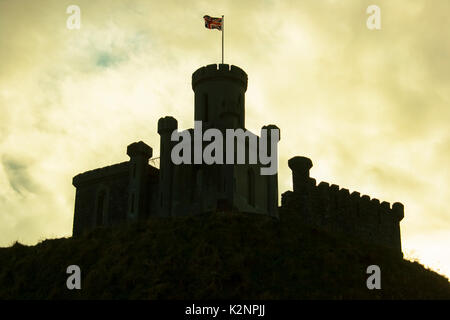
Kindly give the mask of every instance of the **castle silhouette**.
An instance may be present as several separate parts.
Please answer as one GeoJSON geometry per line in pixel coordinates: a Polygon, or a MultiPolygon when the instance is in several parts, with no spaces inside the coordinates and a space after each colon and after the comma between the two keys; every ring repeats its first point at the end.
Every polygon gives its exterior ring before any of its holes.
{"type": "MultiPolygon", "coordinates": [[[[278,220],[280,210],[299,215],[304,223],[386,248],[401,256],[400,222],[404,215],[403,205],[397,202],[392,205],[356,192],[350,193],[348,189],[322,182],[316,186],[316,181],[308,175],[313,161],[304,157],[292,157],[288,163],[293,175],[293,190],[282,194],[281,207],[278,207],[278,175],[260,175],[261,164],[184,164],[174,165],[171,159],[171,151],[175,143],[171,139],[172,132],[178,129],[177,119],[168,116],[158,120],[160,143],[159,169],[148,162],[153,156],[152,148],[141,141],[130,144],[127,148],[128,161],[78,174],[72,179],[76,190],[73,230],[73,236],[78,236],[99,226],[110,226],[153,216],[170,217],[221,211],[232,211],[268,215],[278,220]]],[[[245,128],[245,96],[248,80],[247,74],[237,66],[225,64],[213,64],[197,69],[192,76],[192,87],[195,96],[194,119],[203,123],[203,129],[216,128],[220,130],[245,128]]],[[[273,124],[262,128],[277,128],[273,124]]]]}

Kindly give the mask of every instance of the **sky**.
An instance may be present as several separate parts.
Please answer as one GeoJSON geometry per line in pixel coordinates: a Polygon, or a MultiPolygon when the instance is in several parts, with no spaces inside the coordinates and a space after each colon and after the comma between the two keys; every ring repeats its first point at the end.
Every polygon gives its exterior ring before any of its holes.
{"type": "Polygon", "coordinates": [[[158,119],[169,114],[177,119],[181,129],[193,127],[194,98],[191,86],[191,75],[197,68],[221,61],[221,32],[204,28],[203,15],[225,16],[225,63],[237,65],[247,72],[249,81],[246,97],[246,127],[257,133],[263,125],[276,124],[281,130],[279,149],[279,193],[292,189],[291,174],[286,161],[297,154],[313,160],[312,177],[385,201],[404,203],[405,217],[401,224],[403,251],[407,259],[416,260],[437,271],[450,277],[450,190],[448,186],[450,179],[450,56],[449,0],[388,0],[240,1],[172,1],[124,0],[120,1],[0,0],[0,246],[8,246],[17,241],[31,245],[48,238],[69,237],[72,231],[75,191],[71,178],[81,172],[128,160],[125,146],[140,139],[152,147],[155,156],[159,155],[158,119]],[[366,23],[370,15],[365,11],[370,4],[380,7],[381,30],[369,30],[366,23]],[[80,29],[69,29],[66,24],[70,16],[66,11],[70,5],[79,5],[81,21],[80,29]]]}

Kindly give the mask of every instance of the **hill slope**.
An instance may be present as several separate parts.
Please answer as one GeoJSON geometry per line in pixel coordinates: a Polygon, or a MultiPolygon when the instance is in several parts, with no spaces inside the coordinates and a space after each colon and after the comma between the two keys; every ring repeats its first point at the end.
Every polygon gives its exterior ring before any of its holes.
{"type": "Polygon", "coordinates": [[[297,216],[281,211],[279,222],[263,216],[232,213],[217,213],[209,215],[165,219],[153,218],[141,224],[126,225],[110,229],[100,229],[77,239],[62,239],[48,240],[31,247],[16,244],[10,248],[0,248],[0,299],[221,299],[225,298],[256,299],[450,299],[450,284],[446,278],[415,263],[386,255],[381,249],[362,245],[302,225],[297,216]],[[66,267],[73,264],[79,265],[82,272],[82,290],[67,290],[66,285],[66,267]],[[373,263],[381,267],[381,290],[368,290],[366,286],[366,268],[373,263]]]}

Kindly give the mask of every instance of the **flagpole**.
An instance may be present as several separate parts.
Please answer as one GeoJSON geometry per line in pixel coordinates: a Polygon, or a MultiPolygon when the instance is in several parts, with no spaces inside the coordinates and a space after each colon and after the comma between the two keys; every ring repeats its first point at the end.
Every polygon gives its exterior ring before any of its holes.
{"type": "Polygon", "coordinates": [[[224,15],[222,15],[222,64],[224,64],[224,15]]]}

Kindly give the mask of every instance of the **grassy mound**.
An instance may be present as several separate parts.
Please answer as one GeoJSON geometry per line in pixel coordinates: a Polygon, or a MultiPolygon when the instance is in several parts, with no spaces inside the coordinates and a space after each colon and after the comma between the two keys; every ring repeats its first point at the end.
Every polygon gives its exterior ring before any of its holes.
{"type": "Polygon", "coordinates": [[[35,246],[24,246],[17,243],[13,247],[0,249],[0,299],[223,299],[227,298],[248,299],[450,299],[450,285],[447,278],[425,268],[417,262],[412,262],[388,255],[380,248],[371,247],[304,226],[296,216],[282,211],[279,222],[264,216],[233,213],[223,213],[177,218],[152,218],[140,224],[126,225],[108,229],[98,229],[80,238],[47,240],[35,246]],[[80,266],[82,274],[82,290],[68,290],[66,286],[66,267],[74,264],[80,266]],[[366,268],[373,263],[381,267],[381,290],[368,290],[366,286],[366,268]]]}

